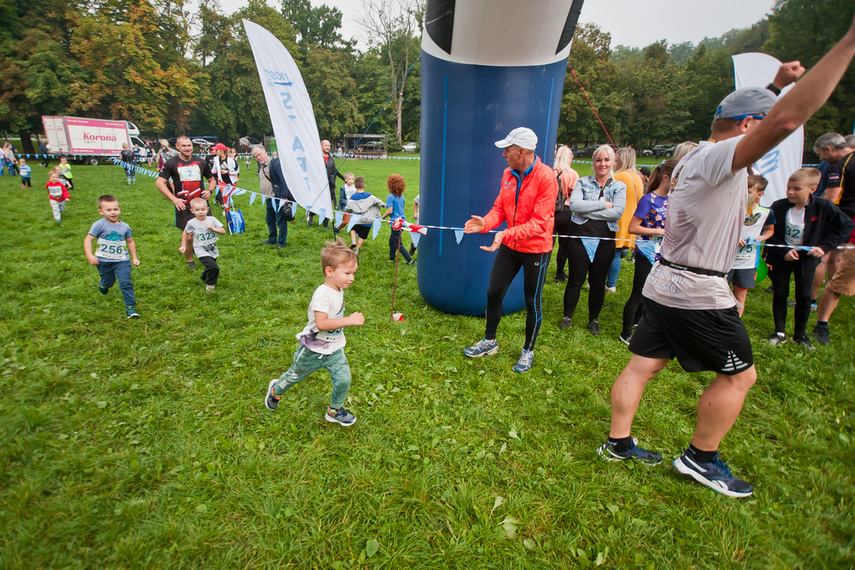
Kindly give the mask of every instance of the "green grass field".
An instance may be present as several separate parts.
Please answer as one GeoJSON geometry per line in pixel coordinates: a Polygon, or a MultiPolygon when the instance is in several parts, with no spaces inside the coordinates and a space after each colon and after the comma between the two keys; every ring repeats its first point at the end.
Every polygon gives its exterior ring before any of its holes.
{"type": "MultiPolygon", "coordinates": [[[[688,374],[672,363],[647,389],[633,433],[667,460],[655,467],[604,462],[594,453],[609,431],[609,389],[630,355],[618,338],[622,308],[631,284],[632,266],[625,263],[616,293],[608,294],[598,338],[579,327],[559,333],[564,286],[547,281],[544,294],[545,319],[532,372],[521,376],[510,371],[524,338],[524,314],[505,316],[499,330],[500,353],[470,362],[459,351],[483,336],[484,320],[441,313],[423,302],[416,287],[416,267],[400,266],[395,305],[406,317],[402,323],[389,320],[394,269],[387,261],[388,226],[364,248],[356,281],[346,293],[347,310],[365,313],[365,326],[348,328],[346,352],[355,375],[347,406],[360,420],[347,429],[322,420],[331,384],[320,372],[289,392],[274,414],[261,403],[268,382],[288,368],[311,294],[322,280],[319,252],[329,232],[292,223],[288,248],[279,250],[259,245],[266,237],[262,206],[239,196],[248,232],[220,239],[221,282],[212,296],[182,261],[171,207],[145,176],[129,188],[118,166],[75,167],[75,187],[61,226],[53,222],[44,185],[46,171],[33,166],[33,190],[21,190],[17,179],[0,178],[5,215],[0,218],[0,338],[3,352],[0,409],[0,565],[4,568],[533,568],[848,568],[855,565],[855,408],[855,303],[844,297],[831,325],[832,344],[809,355],[791,344],[772,348],[761,341],[771,332],[771,296],[763,293],[768,281],[750,293],[746,321],[754,343],[759,378],[734,429],[723,442],[722,453],[736,473],[756,486],[753,498],[730,500],[680,477],[670,465],[691,438],[697,400],[712,374],[688,374]],[[88,265],[81,247],[101,193],[116,194],[135,237],[142,265],[133,270],[140,319],[127,320],[117,286],[105,298],[97,293],[97,271],[88,265]]],[[[366,177],[369,190],[385,199],[385,176],[398,171],[408,180],[408,212],[418,188],[418,160],[349,161],[341,168],[366,177]]],[[[257,189],[257,178],[243,166],[242,188],[257,189]]],[[[584,323],[586,290],[577,314],[584,323]]]]}

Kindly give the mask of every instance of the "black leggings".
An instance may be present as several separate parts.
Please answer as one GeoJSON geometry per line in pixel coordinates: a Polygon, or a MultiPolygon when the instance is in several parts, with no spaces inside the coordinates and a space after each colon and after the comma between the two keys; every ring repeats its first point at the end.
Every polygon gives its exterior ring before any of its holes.
{"type": "Polygon", "coordinates": [[[615,255],[615,240],[600,240],[592,263],[580,238],[571,238],[568,250],[569,270],[569,276],[564,295],[564,316],[572,318],[579,300],[582,286],[587,276],[590,287],[588,303],[589,311],[589,322],[597,319],[604,303],[605,295],[605,289],[608,272],[615,255]]]}
{"type": "Polygon", "coordinates": [[[524,294],[526,306],[526,336],[524,348],[533,351],[542,320],[542,291],[551,252],[539,253],[522,253],[502,244],[497,252],[490,278],[487,294],[486,325],[485,339],[492,340],[496,338],[496,333],[502,314],[502,302],[511,283],[521,268],[523,269],[524,287],[524,294]]]}
{"type": "MultiPolygon", "coordinates": [[[[568,258],[568,250],[570,242],[573,238],[567,237],[557,237],[556,276],[564,275],[564,268],[568,258]]],[[[559,236],[565,236],[569,235],[572,213],[567,206],[563,210],[555,213],[555,220],[554,227],[555,234],[559,236]]]]}
{"type": "Polygon", "coordinates": [[[768,255],[772,264],[774,271],[770,272],[772,282],[773,296],[772,309],[775,328],[775,332],[786,332],[787,301],[790,289],[790,276],[793,276],[795,285],[794,336],[806,335],[807,323],[810,315],[812,286],[815,271],[820,259],[807,256],[807,252],[799,251],[800,260],[792,261],[784,261],[783,255],[768,255]]]}
{"type": "Polygon", "coordinates": [[[412,259],[404,246],[402,240],[402,230],[396,230],[392,229],[390,234],[389,241],[389,257],[390,261],[395,261],[396,252],[400,252],[408,264],[412,259]]]}
{"type": "Polygon", "coordinates": [[[635,256],[635,266],[632,289],[629,297],[624,307],[623,314],[622,336],[627,340],[632,333],[632,328],[637,318],[639,309],[642,307],[643,301],[642,291],[648,276],[652,268],[650,261],[640,252],[636,251],[635,256]]]}

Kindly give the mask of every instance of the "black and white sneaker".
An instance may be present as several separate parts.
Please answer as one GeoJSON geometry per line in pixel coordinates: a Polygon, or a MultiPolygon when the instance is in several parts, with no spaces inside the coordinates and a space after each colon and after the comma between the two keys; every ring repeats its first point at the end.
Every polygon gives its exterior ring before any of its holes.
{"type": "Polygon", "coordinates": [[[682,455],[673,462],[674,467],[683,475],[703,484],[728,497],[741,498],[747,497],[753,494],[753,489],[752,485],[743,480],[737,478],[732,475],[726,463],[719,456],[717,451],[713,457],[713,461],[706,463],[702,463],[696,460],[694,452],[689,448],[682,455]]]}
{"type": "Polygon", "coordinates": [[[785,334],[781,333],[774,333],[767,338],[767,341],[773,346],[781,345],[786,343],[787,339],[785,334]]]}
{"type": "Polygon", "coordinates": [[[814,328],[812,332],[813,339],[817,342],[823,345],[827,345],[830,344],[830,335],[829,330],[827,325],[823,326],[817,324],[814,328]]]}
{"type": "Polygon", "coordinates": [[[345,427],[353,425],[358,419],[342,406],[339,410],[334,411],[328,407],[325,416],[326,421],[333,423],[337,423],[345,427]]]}

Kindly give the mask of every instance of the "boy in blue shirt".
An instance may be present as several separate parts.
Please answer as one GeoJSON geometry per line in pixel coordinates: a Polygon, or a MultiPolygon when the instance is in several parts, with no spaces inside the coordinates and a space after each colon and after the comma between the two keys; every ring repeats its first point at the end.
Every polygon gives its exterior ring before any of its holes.
{"type": "Polygon", "coordinates": [[[31,180],[31,167],[25,163],[27,162],[23,157],[18,160],[19,167],[19,171],[21,178],[22,184],[21,188],[32,187],[31,180]]]}
{"type": "Polygon", "coordinates": [[[125,223],[118,220],[121,210],[117,199],[111,195],[101,195],[98,201],[98,211],[103,217],[92,225],[84,241],[84,251],[90,264],[98,268],[100,279],[98,290],[104,296],[117,279],[126,305],[126,314],[128,318],[136,318],[140,316],[135,309],[135,295],[131,278],[131,264],[140,265],[130,227],[125,223]],[[92,245],[97,239],[97,249],[93,255],[92,245]]]}

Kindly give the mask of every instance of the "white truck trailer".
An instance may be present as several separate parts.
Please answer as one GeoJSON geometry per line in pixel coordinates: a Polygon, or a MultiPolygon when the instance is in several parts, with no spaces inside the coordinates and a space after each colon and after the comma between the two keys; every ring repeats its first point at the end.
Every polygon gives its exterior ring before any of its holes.
{"type": "Polygon", "coordinates": [[[42,119],[51,154],[64,154],[93,166],[106,159],[119,156],[124,143],[131,149],[134,144],[145,146],[139,138],[140,132],[133,123],[121,120],[108,120],[63,116],[43,116],[42,119]]]}

